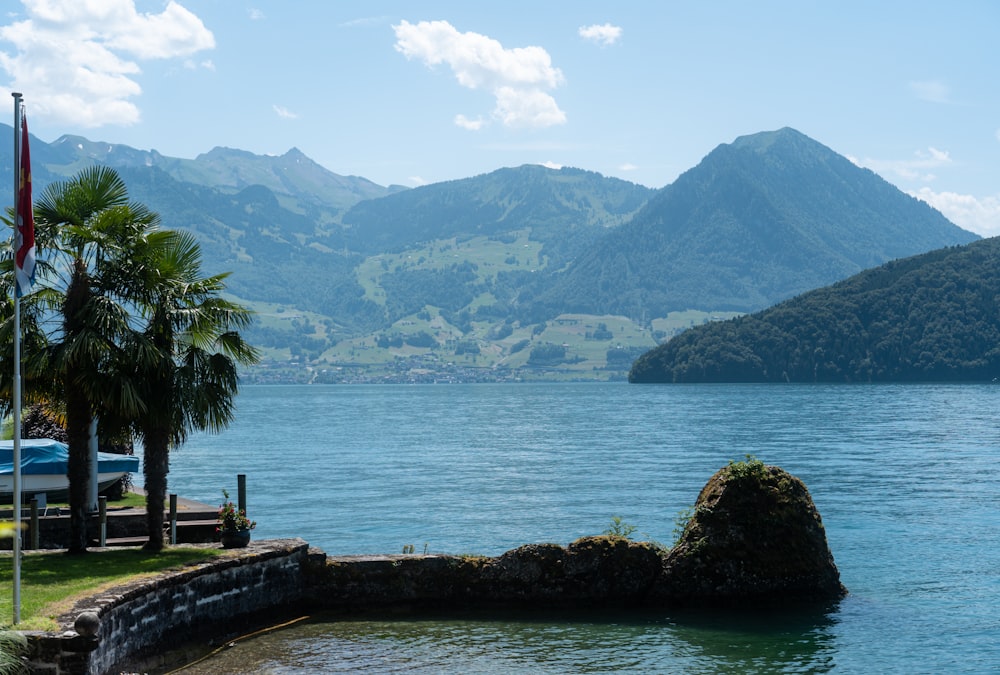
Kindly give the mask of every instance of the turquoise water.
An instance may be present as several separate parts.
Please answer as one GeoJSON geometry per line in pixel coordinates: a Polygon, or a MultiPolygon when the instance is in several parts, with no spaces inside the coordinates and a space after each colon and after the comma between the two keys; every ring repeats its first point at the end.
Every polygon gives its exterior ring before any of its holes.
{"type": "Polygon", "coordinates": [[[524,384],[514,385],[247,387],[239,397],[237,422],[221,436],[195,436],[171,458],[170,491],[216,504],[224,487],[235,493],[237,472],[247,474],[250,515],[259,522],[255,538],[299,536],[330,553],[399,553],[405,544],[433,552],[495,554],[531,541],[561,543],[603,531],[619,515],[645,538],[670,543],[678,513],[692,505],[701,487],[718,468],[749,453],[788,470],[805,481],[825,522],[830,546],[850,596],[834,606],[806,614],[730,614],[663,611],[639,614],[575,613],[571,615],[450,616],[312,620],[241,644],[186,672],[543,672],[547,673],[640,672],[1000,672],[1000,418],[1000,386],[826,386],[735,385],[633,386],[622,384],[524,384]]]}

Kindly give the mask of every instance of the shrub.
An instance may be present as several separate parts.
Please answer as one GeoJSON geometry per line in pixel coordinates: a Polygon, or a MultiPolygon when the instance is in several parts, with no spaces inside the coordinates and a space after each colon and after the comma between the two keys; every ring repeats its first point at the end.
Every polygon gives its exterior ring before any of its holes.
{"type": "Polygon", "coordinates": [[[728,479],[732,481],[739,482],[751,480],[758,481],[763,480],[766,476],[766,467],[763,461],[758,459],[751,454],[747,454],[745,461],[740,461],[730,460],[728,467],[728,479]]]}
{"type": "Polygon", "coordinates": [[[614,516],[608,528],[604,532],[605,535],[629,539],[633,533],[634,534],[637,529],[637,527],[627,523],[619,516],[614,516]]]}

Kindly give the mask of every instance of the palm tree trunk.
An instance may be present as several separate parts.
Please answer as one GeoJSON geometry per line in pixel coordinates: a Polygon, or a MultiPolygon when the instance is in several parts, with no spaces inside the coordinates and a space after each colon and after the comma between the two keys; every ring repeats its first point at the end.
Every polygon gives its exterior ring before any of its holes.
{"type": "Polygon", "coordinates": [[[89,403],[76,384],[68,381],[65,390],[68,451],[69,506],[70,512],[70,537],[67,547],[69,553],[85,553],[88,541],[87,530],[87,515],[86,511],[91,473],[89,467],[90,460],[89,443],[89,430],[91,415],[89,403]]]}
{"type": "Polygon", "coordinates": [[[169,434],[158,430],[149,430],[143,434],[144,442],[144,450],[143,467],[146,495],[148,541],[144,546],[145,550],[156,551],[162,550],[164,543],[163,525],[164,521],[164,505],[167,488],[167,477],[169,469],[169,434]]]}
{"type": "Polygon", "coordinates": [[[169,322],[153,323],[156,330],[151,331],[153,343],[157,350],[160,361],[158,367],[146,373],[147,383],[151,386],[147,403],[150,409],[140,429],[144,447],[144,461],[143,466],[146,490],[148,540],[144,548],[153,551],[162,550],[164,543],[163,536],[164,504],[167,488],[167,478],[169,470],[169,451],[172,434],[169,425],[175,420],[172,412],[174,404],[174,370],[172,353],[173,343],[169,322]]]}
{"type": "MultiPolygon", "coordinates": [[[[89,442],[92,408],[89,400],[79,381],[81,376],[74,364],[68,364],[64,383],[65,391],[67,436],[69,456],[67,474],[69,482],[70,534],[67,553],[85,553],[87,548],[87,515],[86,511],[90,479],[89,460],[89,442]]],[[[79,334],[83,328],[80,315],[90,296],[89,279],[85,264],[79,258],[74,265],[74,273],[66,293],[63,307],[64,331],[68,339],[79,334]]]]}

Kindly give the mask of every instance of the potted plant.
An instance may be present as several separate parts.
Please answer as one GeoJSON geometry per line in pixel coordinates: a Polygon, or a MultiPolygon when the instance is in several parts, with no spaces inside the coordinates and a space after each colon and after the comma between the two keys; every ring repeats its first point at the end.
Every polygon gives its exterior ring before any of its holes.
{"type": "Polygon", "coordinates": [[[256,527],[256,522],[248,519],[244,510],[239,510],[235,504],[230,500],[228,492],[223,490],[224,501],[220,506],[217,519],[217,532],[224,548],[236,548],[248,546],[250,539],[250,531],[256,527]]]}

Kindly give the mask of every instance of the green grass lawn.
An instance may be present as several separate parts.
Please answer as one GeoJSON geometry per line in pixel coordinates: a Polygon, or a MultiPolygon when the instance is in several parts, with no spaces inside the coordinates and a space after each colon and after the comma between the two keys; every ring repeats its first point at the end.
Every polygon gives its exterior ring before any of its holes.
{"type": "MultiPolygon", "coordinates": [[[[150,553],[138,548],[95,552],[72,556],[56,552],[24,552],[21,568],[21,620],[16,629],[54,631],[59,629],[54,620],[56,616],[70,609],[75,601],[115,585],[147,575],[207,560],[222,553],[221,549],[183,547],[169,547],[158,553],[150,553]]],[[[13,559],[11,553],[0,555],[0,622],[0,628],[10,628],[13,621],[13,559]]]]}
{"type": "MultiPolygon", "coordinates": [[[[127,492],[120,499],[110,500],[107,503],[108,510],[126,508],[145,508],[146,504],[146,495],[132,492],[127,492]]],[[[68,503],[65,499],[47,500],[47,506],[49,509],[60,508],[68,508],[68,503]]],[[[22,514],[25,518],[30,512],[30,504],[23,504],[21,508],[22,514]]],[[[0,504],[0,509],[12,509],[9,498],[6,502],[0,504]]]]}
{"type": "MultiPolygon", "coordinates": [[[[132,492],[126,492],[121,499],[111,500],[107,502],[108,509],[128,507],[134,507],[145,508],[146,503],[146,499],[145,495],[132,492]]],[[[60,508],[68,508],[68,502],[64,500],[51,500],[46,503],[49,508],[59,507],[60,508]]],[[[29,509],[28,504],[21,507],[23,513],[28,513],[29,509]]]]}

